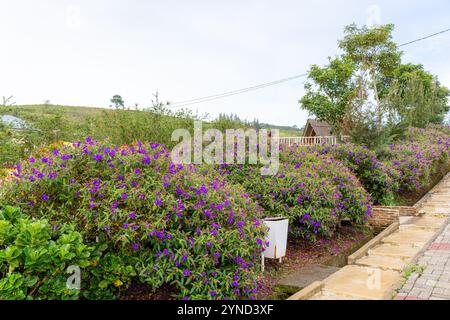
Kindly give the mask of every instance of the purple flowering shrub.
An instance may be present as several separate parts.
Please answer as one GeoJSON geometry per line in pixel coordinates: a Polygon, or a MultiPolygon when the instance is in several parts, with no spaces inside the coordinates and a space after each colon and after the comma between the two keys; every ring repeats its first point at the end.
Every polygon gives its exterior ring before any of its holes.
{"type": "Polygon", "coordinates": [[[302,154],[293,155],[288,152],[282,152],[281,156],[282,164],[276,176],[261,176],[258,166],[240,165],[223,165],[220,169],[220,173],[226,176],[233,182],[242,184],[250,194],[265,210],[266,215],[278,216],[282,215],[290,218],[290,234],[308,239],[314,240],[319,236],[331,236],[341,220],[349,219],[357,223],[363,223],[367,216],[371,214],[371,206],[370,197],[360,185],[355,176],[339,162],[335,161],[328,157],[306,151],[302,154]]]}
{"type": "Polygon", "coordinates": [[[122,290],[133,280],[145,283],[155,290],[164,285],[169,285],[175,288],[174,294],[179,298],[204,299],[214,299],[250,297],[256,293],[260,258],[264,243],[265,227],[260,221],[263,211],[240,186],[231,184],[213,171],[191,165],[176,165],[170,162],[169,151],[160,144],[140,144],[118,148],[109,148],[87,138],[86,143],[78,142],[55,150],[40,159],[30,158],[28,162],[17,166],[14,181],[7,184],[6,201],[20,206],[24,213],[34,217],[44,217],[56,226],[63,223],[73,223],[78,231],[89,241],[106,244],[109,255],[93,274],[101,289],[122,290]]]}
{"type": "MultiPolygon", "coordinates": [[[[321,154],[330,156],[332,158],[340,161],[354,173],[364,187],[370,194],[375,204],[383,204],[386,200],[391,198],[398,188],[398,179],[401,173],[394,168],[378,160],[376,153],[364,146],[360,146],[349,143],[338,145],[320,145],[307,148],[312,152],[317,152],[321,154]]],[[[295,153],[297,147],[291,147],[292,152],[295,153]]]]}
{"type": "Polygon", "coordinates": [[[431,175],[435,173],[440,167],[449,165],[449,158],[450,136],[443,131],[431,127],[426,129],[410,128],[407,134],[406,140],[391,145],[382,151],[382,156],[386,165],[391,166],[400,172],[399,183],[399,191],[415,191],[429,184],[431,175]]]}

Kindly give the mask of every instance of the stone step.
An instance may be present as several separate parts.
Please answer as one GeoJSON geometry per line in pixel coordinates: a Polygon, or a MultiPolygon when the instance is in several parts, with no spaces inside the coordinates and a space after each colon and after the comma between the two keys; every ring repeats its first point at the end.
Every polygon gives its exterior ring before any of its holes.
{"type": "Polygon", "coordinates": [[[447,196],[444,198],[438,197],[440,198],[434,197],[432,197],[424,204],[429,205],[435,205],[447,207],[450,206],[449,199],[449,197],[447,196]]]}
{"type": "Polygon", "coordinates": [[[426,207],[433,208],[437,208],[442,207],[444,209],[448,208],[450,205],[449,206],[448,201],[444,202],[445,201],[436,201],[432,200],[434,201],[428,201],[423,204],[422,208],[426,207]]]}
{"type": "Polygon", "coordinates": [[[401,275],[400,272],[389,270],[383,270],[353,265],[348,265],[324,280],[324,287],[322,291],[324,295],[332,295],[350,297],[357,299],[378,300],[389,299],[392,291],[396,288],[401,279],[401,275]]]}
{"type": "Polygon", "coordinates": [[[450,208],[434,207],[424,206],[419,210],[419,214],[423,215],[426,214],[440,214],[449,215],[450,213],[450,208]]]}
{"type": "Polygon", "coordinates": [[[326,292],[321,292],[308,299],[311,300],[332,300],[336,301],[349,300],[361,300],[363,299],[358,299],[354,297],[344,296],[340,295],[336,295],[332,293],[326,292]]]}
{"type": "Polygon", "coordinates": [[[398,257],[383,256],[375,255],[368,255],[356,261],[356,265],[375,268],[379,268],[383,270],[389,270],[402,271],[407,265],[409,261],[398,257]]]}
{"type": "Polygon", "coordinates": [[[409,219],[407,223],[403,224],[401,224],[399,228],[401,231],[414,229],[415,230],[422,230],[435,231],[439,229],[445,222],[447,218],[441,217],[422,217],[418,218],[413,218],[409,219]]]}
{"type": "Polygon", "coordinates": [[[443,221],[445,221],[449,218],[449,214],[435,213],[425,213],[420,217],[427,218],[436,218],[443,219],[443,221]]]}
{"type": "Polygon", "coordinates": [[[423,230],[405,230],[403,231],[398,231],[382,239],[382,243],[399,244],[412,244],[418,246],[423,246],[434,236],[434,232],[423,230]]]}
{"type": "Polygon", "coordinates": [[[421,247],[414,246],[410,244],[397,245],[387,244],[381,244],[369,250],[368,253],[369,255],[373,255],[385,257],[392,257],[404,259],[404,260],[411,259],[418,254],[421,249],[421,247]]]}

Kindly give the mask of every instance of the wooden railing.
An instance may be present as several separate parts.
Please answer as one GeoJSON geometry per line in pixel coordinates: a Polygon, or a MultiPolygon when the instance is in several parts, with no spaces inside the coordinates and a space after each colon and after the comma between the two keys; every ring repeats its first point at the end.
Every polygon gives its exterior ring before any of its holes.
{"type": "Polygon", "coordinates": [[[323,145],[335,145],[343,141],[349,140],[347,136],[343,136],[338,140],[337,136],[317,136],[315,137],[278,137],[280,145],[285,145],[289,146],[296,145],[302,146],[323,145]]]}

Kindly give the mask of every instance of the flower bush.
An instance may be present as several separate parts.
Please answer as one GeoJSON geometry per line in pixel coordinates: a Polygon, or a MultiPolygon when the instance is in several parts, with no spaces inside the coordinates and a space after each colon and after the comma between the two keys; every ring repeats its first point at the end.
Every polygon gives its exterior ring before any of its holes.
{"type": "Polygon", "coordinates": [[[400,176],[400,172],[396,169],[386,163],[379,161],[375,153],[364,146],[360,146],[349,143],[338,145],[319,145],[307,148],[312,152],[317,152],[320,154],[327,155],[342,162],[347,167],[356,175],[363,186],[371,195],[375,204],[383,204],[392,198],[394,193],[398,191],[398,180],[400,176]]]}
{"type": "Polygon", "coordinates": [[[72,221],[80,233],[91,242],[98,242],[108,246],[104,265],[100,266],[98,272],[104,274],[103,279],[95,278],[101,288],[114,292],[115,287],[122,291],[132,280],[146,283],[155,290],[164,285],[175,286],[177,298],[213,299],[249,297],[256,293],[260,257],[264,244],[265,227],[259,221],[264,212],[241,187],[231,184],[208,169],[191,165],[176,165],[171,163],[168,150],[162,145],[150,143],[112,148],[100,144],[88,138],[84,143],[79,142],[63,146],[40,158],[31,157],[28,161],[17,166],[14,181],[6,185],[7,190],[5,200],[19,205],[24,212],[32,217],[46,218],[56,225],[72,221]],[[104,267],[114,271],[106,274],[104,267]]]}
{"type": "Polygon", "coordinates": [[[319,236],[330,236],[342,220],[348,219],[357,223],[363,223],[371,211],[372,207],[370,197],[361,186],[355,176],[343,164],[328,157],[305,150],[283,150],[280,157],[283,163],[276,176],[261,176],[259,169],[255,166],[241,165],[224,165],[219,169],[220,174],[227,176],[233,182],[242,184],[250,194],[264,208],[267,215],[277,216],[282,215],[290,218],[290,235],[299,236],[313,241],[319,236]]]}
{"type": "Polygon", "coordinates": [[[424,129],[411,128],[408,132],[406,140],[389,146],[383,150],[382,155],[385,164],[394,168],[401,173],[398,179],[399,191],[415,191],[429,184],[431,176],[442,166],[448,167],[449,159],[450,136],[441,130],[436,129],[431,127],[424,129]]]}

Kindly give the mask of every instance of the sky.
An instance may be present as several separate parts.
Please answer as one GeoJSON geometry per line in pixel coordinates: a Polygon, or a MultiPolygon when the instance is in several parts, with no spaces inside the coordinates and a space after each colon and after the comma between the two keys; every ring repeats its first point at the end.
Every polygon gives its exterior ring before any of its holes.
{"type": "MultiPolygon", "coordinates": [[[[403,43],[450,27],[450,2],[446,0],[400,0],[392,1],[336,0],[332,1],[244,0],[217,1],[213,0],[167,1],[135,0],[0,0],[0,97],[13,95],[16,104],[40,104],[47,100],[54,104],[101,107],[108,107],[112,96],[119,93],[128,105],[148,106],[156,90],[163,101],[177,102],[265,83],[306,72],[312,64],[324,65],[329,57],[338,54],[337,41],[343,37],[343,27],[354,22],[358,24],[395,23],[394,40],[398,43],[403,43]]],[[[309,115],[300,109],[298,101],[304,93],[304,78],[286,83],[206,103],[189,106],[192,110],[215,117],[220,113],[233,113],[250,120],[256,118],[265,123],[303,126],[309,115]]],[[[450,32],[425,41],[405,47],[403,61],[423,64],[427,70],[436,75],[443,84],[450,87],[450,32]]]]}

